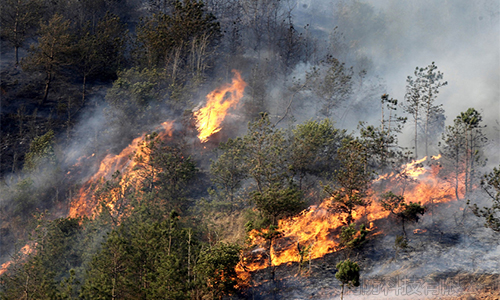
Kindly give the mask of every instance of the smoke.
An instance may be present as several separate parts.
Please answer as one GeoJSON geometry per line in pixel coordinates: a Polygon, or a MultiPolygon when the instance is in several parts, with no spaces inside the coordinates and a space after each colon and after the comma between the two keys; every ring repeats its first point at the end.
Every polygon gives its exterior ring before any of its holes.
{"type": "MultiPolygon", "coordinates": [[[[386,93],[402,102],[405,94],[406,77],[413,74],[415,67],[425,67],[434,61],[449,84],[441,89],[437,102],[444,105],[447,126],[461,112],[472,106],[482,113],[490,140],[485,155],[492,165],[498,165],[500,158],[498,147],[500,140],[499,121],[500,115],[500,7],[497,0],[414,1],[410,0],[374,0],[356,1],[334,0],[297,0],[292,11],[294,25],[314,50],[309,61],[296,64],[288,75],[279,75],[274,69],[277,65],[266,64],[277,56],[275,49],[263,49],[258,54],[247,46],[242,57],[216,67],[217,75],[229,82],[231,68],[242,69],[244,80],[250,83],[242,102],[248,104],[252,101],[261,110],[268,110],[276,121],[284,115],[293,96],[293,86],[306,80],[306,73],[329,53],[348,68],[352,66],[354,87],[351,94],[337,106],[331,116],[337,127],[355,129],[359,120],[378,125],[380,121],[380,95],[386,93]],[[260,103],[259,92],[265,93],[260,103]],[[367,75],[359,75],[364,70],[367,75]]],[[[461,270],[497,273],[499,269],[500,248],[489,242],[493,237],[490,230],[484,230],[474,216],[469,216],[468,220],[475,231],[459,231],[458,236],[444,236],[444,240],[452,240],[454,244],[445,249],[437,244],[422,243],[419,247],[420,265],[411,269],[413,273],[428,277],[430,271],[438,269],[443,272],[461,270]]],[[[98,161],[109,151],[120,151],[136,136],[127,135],[124,139],[122,127],[110,125],[105,110],[100,107],[83,112],[72,134],[73,138],[68,145],[60,146],[59,153],[63,153],[63,168],[70,168],[84,158],[91,167],[72,176],[73,183],[84,180],[95,171],[98,161]]],[[[289,115],[299,123],[309,119],[320,118],[321,102],[311,91],[304,91],[295,96],[289,115]]],[[[454,213],[459,209],[446,207],[435,213],[444,216],[437,228],[429,216],[424,216],[422,225],[431,228],[437,237],[453,228],[458,228],[454,213]]],[[[394,264],[390,269],[378,264],[366,276],[386,275],[407,265],[394,264]]],[[[233,116],[232,125],[235,133],[242,134],[246,129],[246,117],[233,116]]],[[[392,251],[395,235],[389,235],[380,241],[380,251],[392,251]]],[[[412,146],[412,127],[408,125],[399,140],[405,146],[412,146]]],[[[36,188],[46,186],[48,181],[53,179],[40,174],[35,177],[36,188]]],[[[215,78],[205,84],[206,88],[221,79],[215,78]]],[[[12,200],[1,196],[2,206],[12,200]]],[[[253,46],[250,36],[245,36],[247,44],[253,46]]],[[[11,185],[15,185],[16,180],[11,180],[11,185]]]]}
{"type": "MultiPolygon", "coordinates": [[[[424,67],[435,62],[449,84],[442,88],[437,100],[437,104],[442,104],[447,117],[446,124],[450,125],[456,115],[472,106],[483,114],[483,123],[488,125],[491,143],[499,145],[499,131],[492,128],[500,117],[500,6],[497,1],[491,0],[465,1],[394,1],[390,0],[344,1],[298,1],[295,11],[298,27],[310,25],[319,38],[329,37],[335,27],[342,39],[334,41],[337,46],[344,43],[348,49],[333,54],[343,61],[356,67],[362,67],[364,61],[370,67],[368,77],[380,76],[385,84],[385,92],[402,103],[405,93],[406,77],[413,74],[416,67],[424,67]]],[[[375,124],[380,121],[379,114],[373,111],[366,119],[361,119],[358,111],[349,116],[375,124]]],[[[406,130],[400,141],[407,146],[411,146],[411,126],[407,125],[406,130]]],[[[358,102],[362,102],[365,107],[370,103],[377,102],[380,98],[368,98],[358,94],[358,102]]],[[[495,165],[499,161],[498,150],[487,154],[495,165]]]]}

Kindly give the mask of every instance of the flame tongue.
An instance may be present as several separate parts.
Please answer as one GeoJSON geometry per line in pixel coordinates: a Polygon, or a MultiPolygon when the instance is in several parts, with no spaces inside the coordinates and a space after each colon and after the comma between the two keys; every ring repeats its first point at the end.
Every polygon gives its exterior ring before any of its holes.
{"type": "MultiPolygon", "coordinates": [[[[78,196],[73,199],[70,206],[69,217],[86,216],[90,216],[99,205],[93,201],[92,196],[96,189],[95,185],[102,178],[108,179],[116,171],[126,172],[129,177],[134,177],[135,175],[133,169],[137,163],[130,157],[140,148],[140,143],[144,141],[146,134],[146,133],[135,139],[124,149],[117,155],[109,154],[101,161],[98,171],[88,180],[84,183],[80,189],[78,196]]],[[[167,121],[162,123],[161,122],[161,127],[156,128],[160,139],[164,140],[173,136],[174,121],[167,121]]],[[[124,187],[125,184],[122,178],[120,186],[124,187]]],[[[112,209],[114,204],[115,203],[109,203],[112,209]]]]}
{"type": "Polygon", "coordinates": [[[193,113],[197,121],[197,128],[199,132],[198,136],[201,142],[206,142],[209,136],[221,130],[220,125],[227,114],[228,109],[237,105],[239,101],[243,96],[243,92],[247,84],[243,80],[240,73],[233,69],[234,77],[231,84],[226,84],[221,87],[216,89],[207,95],[207,101],[206,106],[193,113]]]}
{"type": "MultiPolygon", "coordinates": [[[[279,230],[283,233],[281,237],[274,241],[271,251],[272,257],[272,265],[277,266],[285,263],[301,261],[301,251],[306,256],[302,259],[314,259],[339,250],[339,235],[343,224],[337,215],[328,209],[331,199],[327,198],[317,207],[313,206],[299,215],[287,220],[279,220],[279,230]]],[[[454,197],[452,188],[449,183],[442,179],[438,175],[440,169],[437,165],[425,166],[421,164],[427,159],[426,157],[401,166],[402,171],[409,180],[408,182],[401,182],[401,175],[392,173],[380,176],[375,182],[383,180],[385,184],[377,188],[382,190],[373,193],[370,206],[353,212],[354,221],[362,221],[367,225],[371,235],[376,235],[383,232],[376,227],[375,222],[388,217],[389,212],[384,210],[376,198],[385,191],[393,190],[399,194],[404,184],[406,201],[419,202],[423,205],[427,205],[451,201],[454,197]]],[[[268,267],[267,254],[262,252],[268,251],[266,241],[253,231],[248,234],[254,250],[245,255],[249,256],[243,258],[242,265],[238,269],[239,275],[243,280],[247,275],[245,271],[254,271],[268,267]]],[[[425,233],[427,229],[415,229],[413,234],[420,234],[425,233]]],[[[433,156],[431,160],[437,160],[440,156],[433,156]]]]}

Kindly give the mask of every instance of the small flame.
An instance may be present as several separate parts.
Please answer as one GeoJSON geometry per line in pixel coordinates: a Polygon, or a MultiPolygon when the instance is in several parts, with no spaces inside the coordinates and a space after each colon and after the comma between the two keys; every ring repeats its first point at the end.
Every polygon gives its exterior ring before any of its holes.
{"type": "Polygon", "coordinates": [[[0,266],[0,276],[4,274],[7,270],[9,266],[14,262],[12,261],[8,261],[4,263],[0,266]]]}
{"type": "Polygon", "coordinates": [[[413,161],[407,165],[403,166],[403,170],[404,170],[406,175],[415,179],[426,172],[426,170],[423,166],[419,165],[428,159],[426,155],[425,157],[419,160],[413,161]]]}
{"type": "Polygon", "coordinates": [[[243,80],[239,71],[233,69],[234,77],[231,84],[226,84],[221,87],[216,89],[207,95],[207,104],[194,113],[195,118],[197,119],[197,128],[199,132],[198,136],[201,142],[206,142],[209,136],[220,131],[221,130],[220,125],[226,116],[229,108],[236,106],[239,102],[243,95],[244,90],[247,84],[243,80]]]}
{"type": "MultiPolygon", "coordinates": [[[[21,256],[21,261],[25,261],[29,254],[30,255],[32,253],[34,248],[30,245],[28,244],[24,245],[19,251],[19,253],[21,256]]],[[[0,276],[2,275],[8,270],[9,266],[13,264],[14,262],[13,260],[9,260],[1,265],[0,268],[0,276]]],[[[35,244],[33,246],[36,247],[37,243],[33,243],[35,244]]]]}

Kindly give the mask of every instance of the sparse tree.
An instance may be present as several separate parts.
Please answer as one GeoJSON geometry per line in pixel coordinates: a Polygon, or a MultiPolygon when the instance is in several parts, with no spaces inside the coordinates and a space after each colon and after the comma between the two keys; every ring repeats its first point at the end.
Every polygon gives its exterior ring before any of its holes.
{"type": "Polygon", "coordinates": [[[341,299],[343,299],[344,287],[346,284],[349,288],[352,286],[356,287],[360,285],[359,276],[360,278],[360,269],[357,263],[351,262],[348,258],[347,260],[339,262],[336,266],[338,270],[335,276],[341,283],[341,299]]]}
{"type": "Polygon", "coordinates": [[[198,273],[206,282],[207,295],[211,295],[215,299],[220,299],[225,295],[230,295],[236,292],[236,286],[238,278],[235,268],[240,260],[240,249],[239,245],[221,243],[213,247],[206,249],[200,253],[200,258],[198,259],[197,268],[198,273]]]}
{"type": "Polygon", "coordinates": [[[482,149],[488,140],[481,130],[486,126],[481,126],[482,117],[480,113],[473,108],[469,108],[467,111],[462,113],[454,119],[454,123],[446,128],[441,145],[441,152],[446,162],[450,164],[449,168],[450,178],[454,185],[456,198],[459,199],[461,193],[466,197],[472,190],[474,185],[478,180],[477,168],[485,163],[482,154],[482,149]]]}
{"type": "Polygon", "coordinates": [[[53,147],[54,141],[54,132],[51,130],[45,134],[39,137],[37,137],[31,142],[29,152],[25,155],[24,168],[25,170],[32,171],[40,167],[44,164],[51,165],[55,165],[55,156],[53,147]]]}
{"type": "Polygon", "coordinates": [[[407,236],[405,228],[405,221],[410,222],[418,222],[419,216],[425,214],[426,208],[418,203],[411,202],[407,205],[403,196],[396,195],[390,191],[382,195],[380,202],[384,210],[388,211],[398,219],[401,221],[403,234],[405,240],[407,240],[407,236]]]}
{"type": "Polygon", "coordinates": [[[5,0],[0,2],[0,22],[2,28],[1,33],[1,38],[9,43],[14,47],[15,55],[15,60],[16,66],[19,62],[19,50],[25,43],[26,39],[34,34],[41,18],[41,2],[37,0],[5,0]]]}
{"type": "Polygon", "coordinates": [[[310,90],[319,97],[322,102],[322,107],[320,111],[324,116],[331,116],[333,109],[341,103],[349,98],[353,91],[353,69],[347,67],[337,59],[329,55],[321,62],[319,67],[313,67],[306,75],[305,90],[310,90]]]}
{"type": "Polygon", "coordinates": [[[323,188],[332,198],[331,208],[336,212],[345,215],[344,222],[347,226],[353,222],[352,214],[358,206],[366,206],[370,204],[367,198],[368,194],[368,190],[372,179],[371,172],[367,170],[367,163],[366,150],[363,144],[358,140],[345,138],[342,146],[338,151],[339,169],[336,170],[333,176],[335,181],[333,186],[327,185],[323,188]]]}
{"type": "Polygon", "coordinates": [[[143,19],[137,29],[137,38],[140,45],[140,56],[145,55],[146,65],[151,68],[160,67],[165,67],[169,64],[169,60],[175,57],[170,55],[173,50],[178,49],[183,63],[187,62],[186,59],[193,41],[202,38],[204,35],[208,40],[204,42],[205,47],[214,46],[217,41],[220,37],[220,27],[214,16],[206,11],[202,1],[192,0],[185,1],[175,1],[172,12],[168,14],[161,12],[154,14],[150,17],[143,19]]]}
{"type": "Polygon", "coordinates": [[[291,169],[297,179],[299,188],[303,188],[304,180],[308,174],[319,177],[324,176],[329,172],[336,167],[336,163],[337,151],[341,146],[342,141],[346,134],[345,130],[336,129],[330,120],[326,119],[320,122],[316,121],[308,121],[302,124],[297,125],[293,132],[293,139],[291,147],[291,169]]]}
{"type": "Polygon", "coordinates": [[[70,65],[69,55],[72,49],[72,37],[69,32],[70,20],[64,20],[61,15],[55,14],[47,24],[42,23],[40,26],[40,35],[38,39],[38,44],[34,45],[30,48],[30,53],[26,60],[23,61],[23,67],[29,70],[45,72],[45,84],[43,96],[39,104],[43,104],[47,99],[51,85],[56,75],[61,71],[63,67],[70,65]]]}
{"type": "Polygon", "coordinates": [[[74,68],[82,77],[82,99],[81,104],[85,104],[87,82],[90,77],[105,79],[116,76],[116,74],[123,62],[124,49],[126,32],[123,25],[118,17],[107,13],[103,18],[99,20],[94,27],[89,21],[86,26],[82,28],[81,33],[73,53],[75,61],[74,68]]]}
{"type": "Polygon", "coordinates": [[[349,259],[350,253],[351,255],[352,250],[361,248],[366,241],[366,237],[368,233],[364,224],[361,224],[357,230],[355,223],[350,224],[342,227],[340,237],[339,243],[339,247],[345,249],[346,259],[349,259]]]}
{"type": "Polygon", "coordinates": [[[447,82],[442,82],[443,74],[439,71],[436,72],[437,66],[432,62],[429,66],[422,68],[416,67],[414,72],[415,78],[408,76],[407,79],[406,93],[405,97],[406,103],[404,106],[405,111],[412,116],[414,124],[414,144],[415,158],[418,158],[418,132],[421,125],[423,128],[423,133],[425,144],[425,152],[428,157],[428,147],[430,134],[430,130],[433,121],[438,120],[437,116],[443,113],[442,105],[435,105],[435,100],[441,87],[447,85],[447,82]]]}
{"type": "Polygon", "coordinates": [[[481,217],[485,219],[485,227],[490,228],[496,232],[500,232],[500,165],[498,168],[494,168],[493,171],[485,175],[484,176],[481,182],[481,186],[491,200],[491,206],[487,207],[479,208],[475,202],[472,206],[472,211],[476,216],[481,217]]]}
{"type": "Polygon", "coordinates": [[[235,139],[230,139],[225,143],[220,143],[218,149],[224,152],[216,160],[211,162],[210,171],[212,181],[216,186],[218,194],[231,204],[231,211],[235,201],[235,195],[237,191],[241,186],[242,182],[248,177],[248,167],[245,163],[245,150],[242,138],[235,139]]]}

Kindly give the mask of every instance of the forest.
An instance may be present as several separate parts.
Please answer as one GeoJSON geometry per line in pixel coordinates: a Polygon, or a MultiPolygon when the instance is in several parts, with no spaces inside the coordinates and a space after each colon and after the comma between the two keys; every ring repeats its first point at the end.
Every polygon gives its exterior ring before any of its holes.
{"type": "Polygon", "coordinates": [[[386,299],[497,299],[500,295],[500,5],[494,0],[383,0],[69,0],[0,0],[0,132],[0,299],[370,299],[377,296],[386,299]]]}

